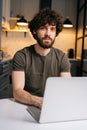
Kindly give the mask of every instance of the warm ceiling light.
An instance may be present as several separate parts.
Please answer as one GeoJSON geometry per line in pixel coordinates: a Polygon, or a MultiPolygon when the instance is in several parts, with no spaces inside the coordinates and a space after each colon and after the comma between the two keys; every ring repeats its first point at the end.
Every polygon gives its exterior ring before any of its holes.
{"type": "Polygon", "coordinates": [[[69,18],[66,18],[66,19],[63,24],[63,27],[68,28],[72,28],[73,26],[73,25],[69,18]]]}
{"type": "Polygon", "coordinates": [[[20,16],[22,17],[18,20],[17,21],[17,25],[22,26],[27,26],[28,24],[27,20],[23,17],[25,16],[20,16]]]}

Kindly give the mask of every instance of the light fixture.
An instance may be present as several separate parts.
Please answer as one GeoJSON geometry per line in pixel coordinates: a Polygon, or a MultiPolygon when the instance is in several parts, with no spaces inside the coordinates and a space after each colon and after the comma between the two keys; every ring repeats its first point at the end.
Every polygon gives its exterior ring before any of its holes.
{"type": "Polygon", "coordinates": [[[27,21],[24,17],[25,16],[21,16],[19,20],[17,20],[17,25],[22,26],[28,26],[28,22],[27,21]]]}
{"type": "Polygon", "coordinates": [[[69,17],[67,17],[63,24],[63,27],[68,28],[72,28],[73,26],[72,22],[70,21],[69,17]]]}

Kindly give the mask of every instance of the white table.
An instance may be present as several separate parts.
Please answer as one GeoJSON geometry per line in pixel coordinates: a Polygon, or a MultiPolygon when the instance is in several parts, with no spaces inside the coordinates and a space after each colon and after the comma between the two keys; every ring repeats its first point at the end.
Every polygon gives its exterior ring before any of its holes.
{"type": "Polygon", "coordinates": [[[31,116],[27,111],[26,108],[27,110],[27,105],[24,105],[16,102],[12,99],[1,99],[0,102],[0,130],[87,130],[87,120],[81,121],[79,121],[65,122],[57,123],[41,124],[37,123],[31,116]]]}

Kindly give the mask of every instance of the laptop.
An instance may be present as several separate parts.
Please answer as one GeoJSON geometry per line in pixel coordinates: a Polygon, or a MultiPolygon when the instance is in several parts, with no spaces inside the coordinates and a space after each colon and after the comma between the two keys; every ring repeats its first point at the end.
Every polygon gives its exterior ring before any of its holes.
{"type": "Polygon", "coordinates": [[[27,111],[32,115],[34,119],[40,123],[44,123],[59,122],[72,121],[83,120],[87,120],[87,77],[72,77],[68,78],[56,77],[49,77],[46,82],[46,86],[44,94],[42,108],[41,110],[37,108],[32,106],[28,106],[27,111]]]}

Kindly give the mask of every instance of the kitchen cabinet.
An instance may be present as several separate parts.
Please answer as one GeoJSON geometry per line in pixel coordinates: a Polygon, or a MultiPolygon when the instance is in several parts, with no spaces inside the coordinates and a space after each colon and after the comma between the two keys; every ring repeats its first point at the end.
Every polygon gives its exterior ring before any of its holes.
{"type": "Polygon", "coordinates": [[[8,59],[0,61],[0,98],[8,98],[12,97],[12,82],[11,78],[12,66],[12,60],[11,59],[7,60],[8,59]]]}

